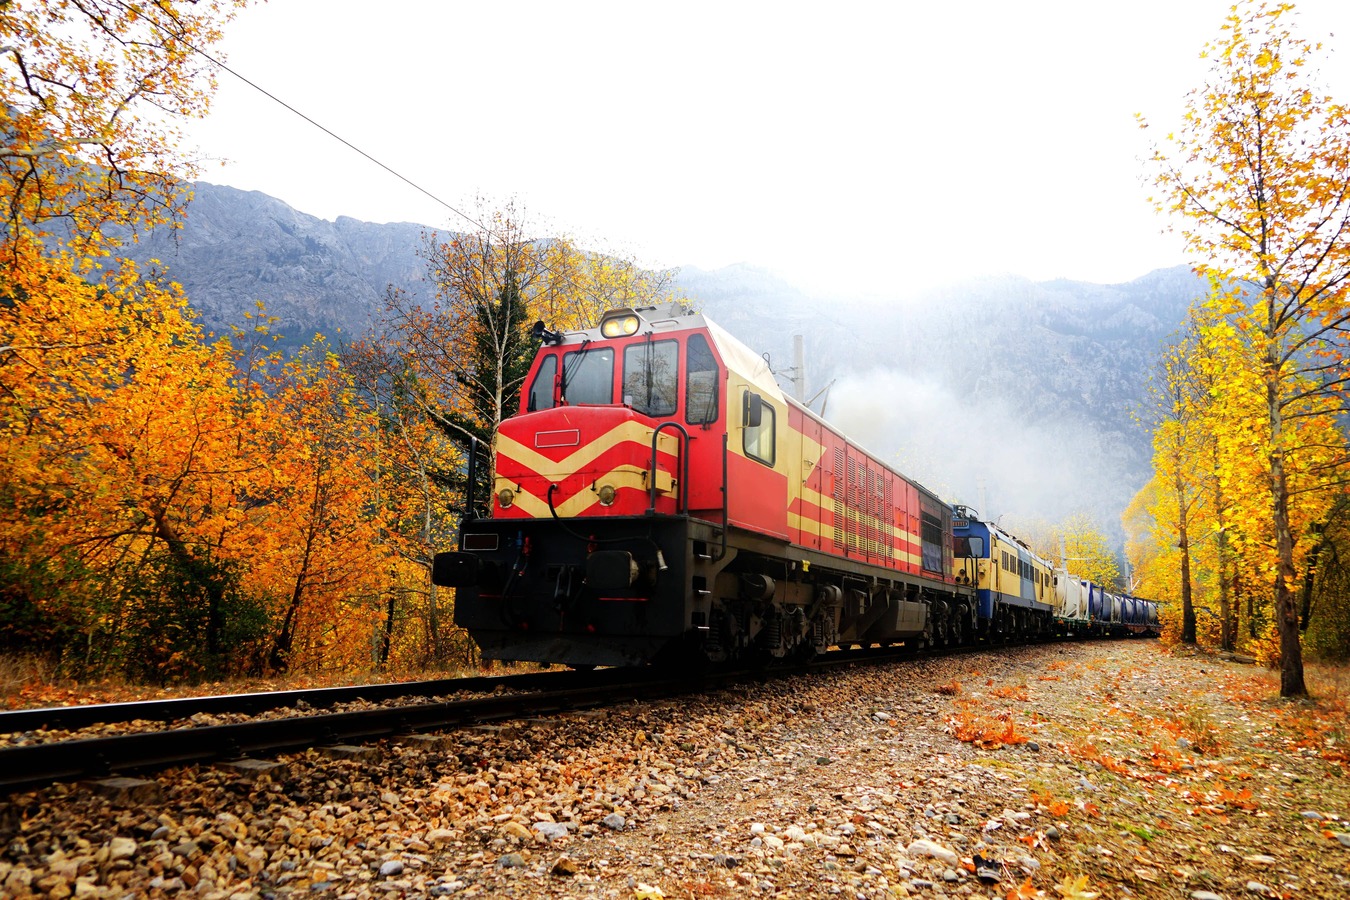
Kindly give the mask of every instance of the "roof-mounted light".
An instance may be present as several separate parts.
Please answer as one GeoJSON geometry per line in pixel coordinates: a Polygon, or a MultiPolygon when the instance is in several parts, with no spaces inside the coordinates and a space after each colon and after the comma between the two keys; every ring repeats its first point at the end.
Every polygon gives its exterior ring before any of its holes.
{"type": "Polygon", "coordinates": [[[601,333],[606,338],[614,338],[633,335],[639,330],[640,320],[636,314],[630,311],[623,312],[606,316],[601,323],[601,333]]]}

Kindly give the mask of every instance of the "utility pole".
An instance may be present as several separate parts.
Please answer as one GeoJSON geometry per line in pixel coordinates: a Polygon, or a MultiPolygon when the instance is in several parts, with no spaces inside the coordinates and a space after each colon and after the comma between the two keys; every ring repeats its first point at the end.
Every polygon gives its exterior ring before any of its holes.
{"type": "Polygon", "coordinates": [[[795,398],[798,402],[805,403],[807,386],[804,353],[804,335],[798,334],[793,336],[793,364],[792,373],[793,393],[795,398]]]}

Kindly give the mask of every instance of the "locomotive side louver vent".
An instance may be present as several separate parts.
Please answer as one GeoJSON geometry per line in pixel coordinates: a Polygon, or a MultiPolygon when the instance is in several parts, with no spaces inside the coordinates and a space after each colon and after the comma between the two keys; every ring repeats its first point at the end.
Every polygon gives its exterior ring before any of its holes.
{"type": "Polygon", "coordinates": [[[842,447],[835,447],[833,453],[834,460],[832,476],[833,494],[833,509],[834,543],[835,549],[841,551],[846,550],[845,523],[845,483],[844,451],[842,447]]]}

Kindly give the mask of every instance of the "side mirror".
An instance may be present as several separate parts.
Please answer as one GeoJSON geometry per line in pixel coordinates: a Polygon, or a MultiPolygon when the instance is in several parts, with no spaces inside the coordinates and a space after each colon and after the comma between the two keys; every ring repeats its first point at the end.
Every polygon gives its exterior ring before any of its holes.
{"type": "Polygon", "coordinates": [[[751,391],[746,391],[744,395],[743,423],[746,428],[757,428],[761,426],[763,409],[763,400],[761,396],[751,391]]]}

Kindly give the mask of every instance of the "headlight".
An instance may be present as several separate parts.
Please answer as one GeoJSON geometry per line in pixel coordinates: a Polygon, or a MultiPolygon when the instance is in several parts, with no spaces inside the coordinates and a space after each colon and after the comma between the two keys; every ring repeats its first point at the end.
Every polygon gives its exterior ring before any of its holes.
{"type": "Polygon", "coordinates": [[[612,505],[615,501],[617,492],[615,488],[611,485],[602,485],[597,491],[601,505],[608,507],[612,505]]]}
{"type": "Polygon", "coordinates": [[[515,493],[513,489],[507,487],[502,489],[498,492],[497,497],[499,504],[503,509],[508,508],[513,504],[515,493]]]}
{"type": "Polygon", "coordinates": [[[613,338],[635,334],[639,327],[639,318],[632,313],[620,316],[615,316],[604,320],[601,325],[602,335],[607,338],[613,338]]]}

